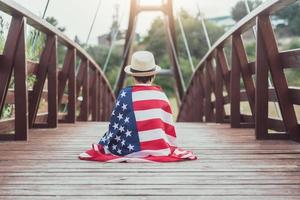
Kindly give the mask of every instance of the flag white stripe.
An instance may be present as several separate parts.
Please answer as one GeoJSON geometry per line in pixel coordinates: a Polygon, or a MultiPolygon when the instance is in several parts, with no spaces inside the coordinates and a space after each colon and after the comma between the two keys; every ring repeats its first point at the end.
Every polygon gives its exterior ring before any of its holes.
{"type": "Polygon", "coordinates": [[[161,119],[162,121],[171,125],[173,124],[173,121],[172,114],[169,113],[163,110],[164,109],[152,109],[144,110],[134,111],[135,116],[136,120],[137,121],[141,121],[155,119],[161,119]]]}
{"type": "Polygon", "coordinates": [[[137,101],[146,100],[165,100],[163,101],[169,102],[168,99],[164,93],[160,91],[152,90],[143,90],[145,91],[140,91],[132,92],[132,100],[133,102],[137,101]]]}
{"type": "Polygon", "coordinates": [[[166,156],[170,155],[171,151],[170,148],[165,148],[167,149],[153,150],[140,150],[142,151],[132,153],[125,156],[126,157],[137,157],[141,158],[149,156],[166,156]]]}
{"type": "Polygon", "coordinates": [[[174,146],[176,138],[172,136],[166,134],[163,129],[158,128],[160,129],[155,129],[144,131],[139,131],[138,133],[140,142],[145,142],[160,139],[164,139],[169,145],[174,146]]]}

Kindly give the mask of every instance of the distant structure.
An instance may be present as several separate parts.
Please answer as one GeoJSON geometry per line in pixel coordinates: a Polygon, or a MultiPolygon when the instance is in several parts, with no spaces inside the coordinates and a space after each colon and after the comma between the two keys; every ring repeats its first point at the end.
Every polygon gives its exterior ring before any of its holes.
{"type": "Polygon", "coordinates": [[[210,18],[207,18],[207,20],[215,23],[220,26],[223,26],[225,30],[226,31],[231,28],[231,27],[235,25],[236,22],[233,19],[230,15],[226,16],[222,16],[210,18]]]}

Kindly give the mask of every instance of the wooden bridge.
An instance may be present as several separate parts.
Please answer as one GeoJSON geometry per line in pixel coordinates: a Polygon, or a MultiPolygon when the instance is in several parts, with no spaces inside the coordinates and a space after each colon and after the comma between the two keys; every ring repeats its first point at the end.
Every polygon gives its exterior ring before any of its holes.
{"type": "Polygon", "coordinates": [[[100,67],[83,49],[39,17],[10,0],[0,0],[0,10],[12,16],[3,54],[0,57],[0,114],[5,104],[14,105],[14,118],[0,120],[0,199],[120,199],[180,199],[185,198],[194,199],[300,199],[300,131],[294,106],[300,105],[300,89],[288,86],[284,71],[288,68],[300,68],[300,50],[279,51],[270,19],[271,14],[291,5],[296,0],[270,0],[253,11],[239,22],[217,41],[198,65],[186,90],[182,84],[182,77],[177,54],[174,21],[172,10],[172,0],[161,6],[139,6],[135,0],[131,0],[131,11],[124,52],[124,58],[115,88],[116,93],[124,86],[125,75],[122,70],[129,60],[135,24],[139,11],[160,10],[165,14],[165,26],[168,44],[168,52],[172,66],[180,107],[177,126],[179,145],[192,150],[199,156],[199,160],[191,162],[160,164],[108,164],[79,161],[76,156],[86,149],[88,145],[98,140],[106,128],[115,97],[114,93],[100,67]],[[26,46],[25,31],[27,24],[46,34],[47,38],[39,62],[29,61],[26,57],[26,46]],[[249,63],[243,43],[242,33],[256,26],[256,60],[249,63]],[[64,45],[67,49],[63,66],[57,66],[57,44],[64,45]],[[269,116],[268,106],[269,102],[275,102],[278,106],[279,118],[269,116]],[[249,102],[251,115],[242,112],[239,105],[244,102],[249,102]],[[27,78],[33,74],[36,78],[32,88],[27,87],[27,78]],[[39,112],[40,102],[47,102],[47,112],[39,112]],[[225,45],[230,46],[231,56],[225,54],[224,49],[225,45]],[[268,83],[269,74],[272,81],[272,88],[268,83]],[[9,87],[13,78],[14,88],[9,87]],[[240,87],[243,82],[244,90],[240,87]]]}

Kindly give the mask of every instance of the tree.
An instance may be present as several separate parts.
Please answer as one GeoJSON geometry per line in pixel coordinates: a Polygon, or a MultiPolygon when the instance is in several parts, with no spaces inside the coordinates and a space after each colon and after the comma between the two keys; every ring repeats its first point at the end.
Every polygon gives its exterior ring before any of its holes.
{"type": "MultiPolygon", "coordinates": [[[[237,2],[233,8],[232,7],[231,14],[232,16],[235,21],[238,21],[248,14],[245,4],[245,1],[243,0],[241,0],[237,2]]],[[[248,0],[248,4],[251,11],[257,7],[262,4],[262,1],[260,0],[248,0]]]]}
{"type": "MultiPolygon", "coordinates": [[[[184,28],[185,34],[187,39],[194,64],[196,65],[199,60],[205,55],[208,50],[204,33],[201,22],[197,17],[190,15],[186,10],[181,10],[179,13],[184,28]]],[[[164,68],[169,68],[170,64],[168,60],[167,48],[167,44],[165,32],[163,19],[157,17],[153,22],[149,30],[147,35],[144,39],[138,46],[136,49],[145,49],[151,51],[154,55],[158,64],[164,68]]],[[[192,73],[183,39],[177,20],[175,25],[176,29],[177,46],[181,70],[182,70],[184,80],[186,84],[189,82],[192,73]]],[[[206,24],[211,41],[214,42],[224,33],[224,28],[218,26],[210,21],[206,21],[206,24]]],[[[174,95],[174,83],[169,78],[163,77],[157,77],[156,83],[160,84],[169,95],[174,95]]]]}
{"type": "Polygon", "coordinates": [[[287,27],[290,33],[294,34],[295,35],[300,35],[300,25],[299,27],[300,21],[300,3],[298,0],[297,2],[283,9],[276,13],[276,16],[281,19],[287,20],[287,27]]]}

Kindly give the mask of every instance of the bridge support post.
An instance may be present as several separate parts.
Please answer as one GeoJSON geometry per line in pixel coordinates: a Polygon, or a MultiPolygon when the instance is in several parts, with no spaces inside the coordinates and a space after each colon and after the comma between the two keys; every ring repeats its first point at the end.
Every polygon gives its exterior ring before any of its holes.
{"type": "MultiPolygon", "coordinates": [[[[0,58],[0,78],[1,82],[0,87],[0,113],[1,115],[4,106],[13,70],[14,70],[15,86],[14,103],[15,101],[15,135],[12,137],[16,140],[27,140],[28,134],[28,97],[26,79],[27,75],[27,71],[25,41],[25,33],[26,19],[23,17],[13,16],[11,22],[7,38],[4,49],[3,54],[0,58]]],[[[11,139],[10,137],[6,138],[5,135],[1,135],[1,139],[11,139]]]]}
{"type": "MultiPolygon", "coordinates": [[[[240,69],[238,65],[238,60],[237,53],[235,48],[232,48],[232,64],[231,73],[230,80],[231,78],[230,85],[230,123],[232,128],[239,128],[240,126],[241,117],[240,114],[240,69]]],[[[234,47],[235,37],[236,36],[233,36],[232,41],[232,47],[234,47]]]]}

